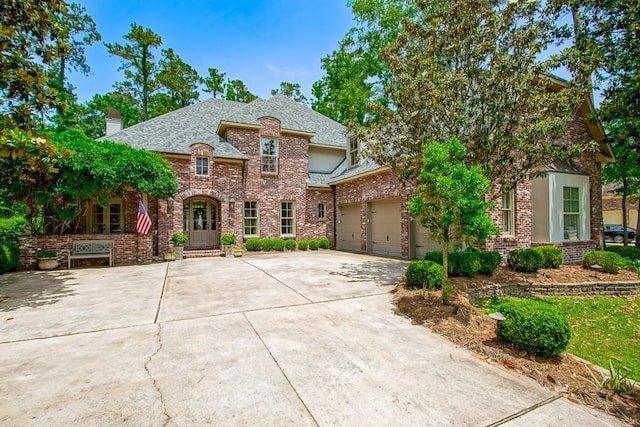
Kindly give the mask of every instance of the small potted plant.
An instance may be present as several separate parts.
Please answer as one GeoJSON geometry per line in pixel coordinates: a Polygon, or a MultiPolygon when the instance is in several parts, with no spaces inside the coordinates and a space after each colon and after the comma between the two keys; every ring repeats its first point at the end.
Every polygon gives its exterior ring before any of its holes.
{"type": "Polygon", "coordinates": [[[224,252],[226,257],[230,257],[233,255],[234,249],[236,242],[236,236],[230,233],[226,233],[221,236],[221,243],[224,249],[224,252]]]}
{"type": "Polygon", "coordinates": [[[176,259],[176,251],[170,249],[164,252],[164,260],[167,261],[175,261],[176,259]]]}
{"type": "Polygon", "coordinates": [[[179,232],[172,234],[171,240],[172,246],[176,254],[176,260],[183,260],[183,253],[184,245],[188,242],[188,237],[186,234],[179,232]]]}
{"type": "Polygon", "coordinates": [[[243,248],[237,247],[233,249],[233,256],[236,257],[242,257],[244,250],[243,248]]]}
{"type": "Polygon", "coordinates": [[[50,250],[46,251],[42,251],[38,253],[38,267],[42,270],[52,270],[58,267],[58,263],[57,252],[50,250]]]}

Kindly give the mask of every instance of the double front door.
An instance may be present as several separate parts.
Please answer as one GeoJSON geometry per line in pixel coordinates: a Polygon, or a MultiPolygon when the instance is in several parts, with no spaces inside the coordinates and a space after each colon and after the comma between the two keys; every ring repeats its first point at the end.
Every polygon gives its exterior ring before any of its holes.
{"type": "Polygon", "coordinates": [[[187,247],[192,248],[217,248],[219,245],[219,209],[217,204],[214,200],[206,199],[196,199],[185,200],[183,213],[184,223],[184,232],[188,237],[187,247]]]}

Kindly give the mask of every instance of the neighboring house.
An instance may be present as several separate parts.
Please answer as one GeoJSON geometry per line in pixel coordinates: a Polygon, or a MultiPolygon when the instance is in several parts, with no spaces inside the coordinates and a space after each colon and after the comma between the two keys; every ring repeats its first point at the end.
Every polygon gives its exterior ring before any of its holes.
{"type": "MultiPolygon", "coordinates": [[[[618,183],[612,183],[610,184],[603,185],[602,190],[603,216],[603,224],[614,224],[623,225],[622,196],[613,192],[622,185],[618,183]]],[[[638,205],[637,198],[631,197],[631,202],[627,201],[627,226],[635,229],[637,224],[638,216],[638,205]]]]}
{"type": "MultiPolygon", "coordinates": [[[[178,178],[179,189],[174,198],[160,200],[131,192],[120,199],[113,199],[109,207],[91,206],[78,226],[86,235],[23,237],[20,243],[23,267],[34,266],[35,246],[45,249],[69,249],[71,240],[82,238],[107,238],[116,241],[116,263],[145,262],[169,248],[172,233],[182,231],[188,235],[187,251],[219,249],[221,233],[234,233],[241,243],[252,237],[276,237],[300,239],[328,237],[336,249],[411,259],[424,257],[425,252],[439,248],[419,222],[410,218],[405,207],[411,189],[400,184],[390,170],[362,157],[361,148],[342,125],[282,95],[277,95],[267,100],[257,99],[248,104],[216,99],[209,99],[119,131],[118,115],[109,115],[108,123],[109,134],[103,138],[160,153],[170,164],[178,178]],[[153,222],[153,234],[148,236],[135,235],[135,225],[138,201],[141,196],[153,222]]],[[[503,234],[486,242],[487,249],[503,251],[547,243],[563,246],[567,262],[577,261],[583,252],[601,246],[600,163],[611,160],[612,154],[599,125],[590,122],[591,104],[586,100],[581,113],[576,116],[564,142],[585,144],[592,139],[601,142],[599,153],[586,153],[571,166],[559,164],[548,166],[548,176],[527,183],[502,196],[493,215],[503,234]]]]}

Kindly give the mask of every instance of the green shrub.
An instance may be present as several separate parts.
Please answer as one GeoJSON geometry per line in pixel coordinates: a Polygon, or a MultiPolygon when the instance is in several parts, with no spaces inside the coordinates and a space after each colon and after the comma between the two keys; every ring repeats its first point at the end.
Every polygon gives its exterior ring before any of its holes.
{"type": "Polygon", "coordinates": [[[479,273],[489,276],[492,276],[500,264],[502,260],[502,256],[498,252],[490,251],[479,251],[478,254],[480,258],[481,267],[479,273]]]}
{"type": "Polygon", "coordinates": [[[273,239],[266,237],[261,239],[261,250],[267,252],[274,250],[273,245],[273,239]]]}
{"type": "Polygon", "coordinates": [[[308,245],[310,250],[318,250],[319,246],[319,241],[317,240],[309,240],[308,245]]]}
{"type": "Polygon", "coordinates": [[[261,251],[262,249],[262,239],[258,238],[248,238],[245,244],[245,247],[247,251],[261,251]]]}
{"type": "Polygon", "coordinates": [[[285,248],[290,251],[294,251],[296,248],[296,241],[293,239],[289,239],[285,241],[285,248]]]}
{"type": "Polygon", "coordinates": [[[606,246],[606,251],[616,253],[622,257],[627,258],[631,260],[640,260],[640,248],[633,246],[606,246]]]}
{"type": "Polygon", "coordinates": [[[19,247],[18,236],[24,234],[25,226],[25,218],[20,216],[6,219],[0,219],[0,274],[7,272],[16,270],[19,265],[19,247]]]}
{"type": "Polygon", "coordinates": [[[451,252],[448,257],[450,274],[453,276],[476,277],[482,266],[478,252],[451,252]]]}
{"type": "Polygon", "coordinates": [[[442,251],[430,251],[432,252],[427,252],[425,255],[424,260],[431,261],[436,263],[442,265],[443,263],[442,251]]]}
{"type": "Polygon", "coordinates": [[[322,249],[329,249],[331,244],[329,239],[327,238],[323,238],[319,240],[319,247],[322,249]]]}
{"type": "Polygon", "coordinates": [[[508,298],[500,301],[496,308],[506,319],[498,323],[498,337],[505,341],[514,343],[531,354],[544,357],[557,355],[566,349],[571,337],[570,327],[566,318],[552,305],[539,300],[519,299],[508,298]]]}
{"type": "Polygon", "coordinates": [[[298,249],[306,251],[308,247],[308,242],[305,240],[301,240],[299,241],[298,242],[298,249]]]}
{"type": "Polygon", "coordinates": [[[179,232],[177,232],[172,234],[171,240],[172,246],[177,247],[184,247],[188,240],[188,236],[186,234],[179,232]]]}
{"type": "Polygon", "coordinates": [[[409,264],[406,270],[405,275],[407,286],[416,288],[431,289],[441,288],[442,284],[442,266],[432,261],[428,261],[418,260],[419,261],[414,261],[409,264]]]}
{"type": "Polygon", "coordinates": [[[543,259],[543,263],[542,268],[558,268],[562,265],[563,261],[563,253],[561,248],[556,246],[550,245],[544,245],[533,248],[542,255],[543,259]]]}
{"type": "Polygon", "coordinates": [[[591,251],[585,253],[583,259],[583,266],[590,270],[592,265],[599,265],[602,267],[601,271],[608,273],[612,273],[617,274],[624,264],[622,257],[616,253],[605,251],[591,251]]]}
{"type": "Polygon", "coordinates": [[[224,246],[235,245],[236,243],[236,238],[235,234],[230,233],[226,233],[221,236],[221,244],[224,246]]]}
{"type": "Polygon", "coordinates": [[[285,240],[281,238],[276,238],[272,240],[272,249],[275,251],[284,251],[285,247],[285,240]]]}
{"type": "Polygon", "coordinates": [[[536,272],[543,266],[543,256],[538,252],[533,249],[517,249],[511,251],[508,256],[508,265],[510,269],[521,272],[536,272]]]}

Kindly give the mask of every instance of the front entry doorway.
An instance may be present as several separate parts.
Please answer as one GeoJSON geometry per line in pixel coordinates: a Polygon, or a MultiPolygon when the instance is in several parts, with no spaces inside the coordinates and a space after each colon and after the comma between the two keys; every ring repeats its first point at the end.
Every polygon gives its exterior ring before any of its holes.
{"type": "Polygon", "coordinates": [[[203,198],[193,198],[185,201],[183,209],[184,228],[184,232],[188,237],[187,247],[195,249],[207,249],[219,247],[219,206],[217,202],[211,199],[203,198]]]}

